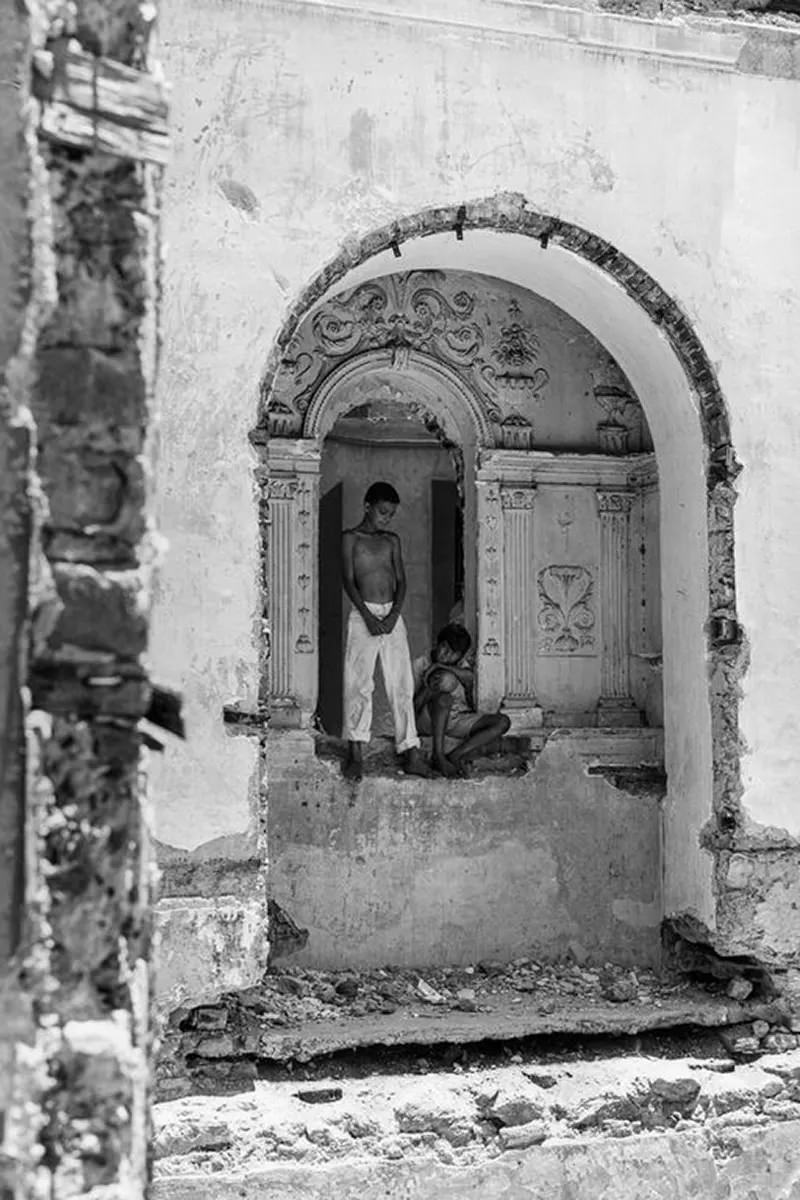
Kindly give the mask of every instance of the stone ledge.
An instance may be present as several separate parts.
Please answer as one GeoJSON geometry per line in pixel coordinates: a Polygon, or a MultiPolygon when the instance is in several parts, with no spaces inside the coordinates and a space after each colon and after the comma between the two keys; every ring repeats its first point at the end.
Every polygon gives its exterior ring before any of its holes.
{"type": "MultiPolygon", "coordinates": [[[[791,54],[800,36],[800,29],[792,17],[745,11],[734,14],[727,8],[697,13],[679,1],[669,0],[667,11],[619,11],[583,0],[567,3],[533,3],[528,0],[483,0],[467,5],[451,0],[438,3],[435,13],[425,0],[406,0],[401,10],[390,0],[287,0],[282,7],[295,14],[311,12],[368,23],[419,26],[456,32],[467,38],[492,34],[495,40],[564,42],[594,53],[652,57],[703,69],[789,78],[774,51],[776,47],[791,54]]],[[[206,4],[237,10],[274,8],[270,0],[206,0],[206,4]]]]}
{"type": "Polygon", "coordinates": [[[623,1035],[690,1025],[707,1028],[743,1023],[769,1010],[769,1005],[739,1003],[716,999],[699,991],[663,1001],[657,1007],[651,1004],[611,1003],[585,1004],[562,997],[552,1013],[540,1013],[538,1000],[525,999],[519,1004],[506,997],[496,999],[493,1012],[465,1012],[426,1010],[423,1004],[415,1014],[407,1011],[361,1017],[350,1017],[345,1021],[306,1021],[287,1029],[275,1028],[263,1033],[258,1053],[265,1059],[306,1061],[317,1056],[367,1046],[433,1045],[444,1042],[465,1044],[486,1040],[512,1040],[531,1036],[568,1033],[623,1035]]]}

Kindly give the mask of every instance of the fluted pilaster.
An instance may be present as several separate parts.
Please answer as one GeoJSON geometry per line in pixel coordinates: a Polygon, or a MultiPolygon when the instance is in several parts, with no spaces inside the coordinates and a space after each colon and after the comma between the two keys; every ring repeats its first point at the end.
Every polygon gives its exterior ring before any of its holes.
{"type": "Polygon", "coordinates": [[[599,578],[600,608],[602,624],[601,693],[597,712],[601,724],[612,725],[638,724],[638,711],[630,695],[629,662],[629,521],[633,495],[629,491],[598,489],[597,500],[600,523],[600,561],[599,578]]]}
{"type": "Polygon", "coordinates": [[[503,523],[503,591],[505,634],[505,702],[512,705],[535,703],[534,668],[534,529],[534,505],[535,489],[531,487],[502,487],[500,494],[503,523]]]}

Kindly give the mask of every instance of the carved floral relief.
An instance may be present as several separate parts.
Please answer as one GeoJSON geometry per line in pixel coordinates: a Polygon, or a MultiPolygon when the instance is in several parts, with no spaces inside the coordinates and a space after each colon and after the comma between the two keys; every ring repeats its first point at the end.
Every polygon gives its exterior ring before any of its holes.
{"type": "Polygon", "coordinates": [[[505,392],[507,399],[517,398],[522,401],[536,400],[549,380],[549,373],[537,363],[540,353],[540,343],[530,324],[525,318],[518,300],[514,299],[508,304],[508,318],[501,327],[493,348],[493,354],[501,369],[495,376],[495,385],[505,392]]]}
{"type": "Polygon", "coordinates": [[[405,370],[411,350],[427,353],[455,369],[468,372],[481,397],[489,420],[496,425],[498,445],[528,449],[533,443],[533,426],[518,407],[538,400],[550,377],[539,361],[540,341],[516,299],[507,305],[507,315],[493,337],[486,298],[462,287],[449,292],[444,271],[427,270],[401,273],[368,282],[343,295],[332,298],[303,325],[288,347],[270,404],[268,418],[270,434],[281,437],[299,437],[305,412],[317,387],[338,363],[367,350],[390,349],[393,369],[405,370]]]}
{"type": "Polygon", "coordinates": [[[642,420],[642,410],[637,398],[632,394],[627,379],[615,363],[610,363],[604,368],[593,372],[594,381],[593,392],[595,401],[604,413],[596,428],[601,451],[612,454],[624,454],[629,450],[632,434],[640,427],[642,420]]]}
{"type": "Polygon", "coordinates": [[[538,639],[537,653],[541,655],[556,655],[591,654],[595,652],[594,580],[591,571],[584,566],[553,564],[538,571],[537,585],[540,607],[536,618],[541,633],[538,639]]]}

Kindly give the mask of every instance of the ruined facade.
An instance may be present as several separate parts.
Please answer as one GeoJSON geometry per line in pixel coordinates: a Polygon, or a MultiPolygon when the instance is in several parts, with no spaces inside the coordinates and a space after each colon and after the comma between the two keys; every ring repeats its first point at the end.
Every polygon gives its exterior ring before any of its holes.
{"type": "MultiPolygon", "coordinates": [[[[3,1184],[13,1195],[142,1194],[147,1174],[152,879],[147,790],[157,797],[155,845],[160,867],[158,997],[174,1052],[201,1060],[196,1078],[254,1081],[258,1056],[305,1060],[330,1037],[257,1027],[249,989],[287,946],[300,968],[468,967],[477,960],[616,962],[645,974],[662,962],[662,932],[757,994],[755,1006],[652,1007],[652,1024],[733,1024],[740,1053],[791,1048],[798,1026],[796,732],[795,539],[798,37],[792,23],[666,13],[648,19],[534,3],[356,4],[172,2],[162,15],[159,55],[173,87],[173,146],[163,195],[164,289],[158,435],[153,437],[166,99],[149,57],[150,6],[44,8],[2,18],[0,51],[19,100],[3,124],[2,390],[2,871],[1,875],[3,1184]],[[333,690],[341,649],[341,608],[330,550],[341,522],[356,519],[362,482],[393,473],[412,490],[405,536],[416,573],[411,636],[419,652],[451,604],[460,605],[476,649],[479,700],[510,715],[512,774],[490,761],[476,782],[404,780],[381,754],[356,790],[339,779],[333,690]],[[188,739],[161,756],[148,717],[179,731],[173,693],[152,688],[150,665],[186,693],[188,739]],[[156,580],[154,518],[171,547],[156,580]]],[[[770,1170],[787,1196],[795,1181],[796,1066],[750,1083],[759,1124],[791,1123],[732,1141],[681,1140],[700,1089],[661,1077],[603,1105],[547,1114],[571,1129],[658,1129],[648,1149],[587,1151],[586,1187],[616,1170],[668,1180],[677,1154],[691,1186],[725,1194],[770,1170]]],[[[559,1146],[496,1170],[487,1158],[547,1141],[553,1127],[528,1100],[523,1134],[493,1100],[458,1097],[443,1118],[397,1102],[399,1135],[433,1138],[443,1187],[483,1186],[486,1195],[563,1165],[559,1146]]],[[[510,1009],[468,1030],[474,991],[447,1036],[507,1038],[571,1027],[548,1007],[520,1022],[510,1009]]],[[[189,1130],[162,1118],[160,1152],[251,1153],[217,1118],[189,1130]]],[[[359,1194],[384,1194],[397,1135],[352,1121],[382,1158],[345,1176],[359,1194]]],[[[277,1131],[263,1190],[326,1188],[325,1174],[286,1173],[287,1140],[277,1131]]],[[[704,1075],[702,1113],[713,1122],[737,1106],[704,1075]]],[[[583,1025],[637,1033],[649,1020],[629,1013],[583,1025]]],[[[307,1123],[299,1140],[338,1154],[330,1128],[307,1123]]],[[[199,1185],[158,1184],[172,1198],[199,1185]]],[[[417,1177],[406,1163],[391,1186],[417,1177]]]]}
{"type": "MultiPolygon", "coordinates": [[[[418,895],[419,911],[389,917],[373,953],[400,959],[426,929],[434,959],[456,938],[465,957],[476,952],[477,915],[524,839],[511,923],[528,942],[557,954],[585,923],[563,871],[580,887],[582,821],[572,821],[575,844],[548,844],[548,830],[568,825],[575,796],[602,828],[637,830],[623,869],[607,858],[594,952],[657,954],[663,918],[725,955],[751,955],[779,969],[794,987],[793,887],[794,794],[776,738],[793,720],[771,708],[792,679],[782,630],[791,627],[791,535],[779,517],[791,487],[791,309],[796,301],[784,251],[795,235],[792,184],[794,28],[684,17],[644,24],[614,15],[522,6],[400,15],[308,4],[280,13],[258,6],[214,7],[208,24],[173,6],[163,25],[163,54],[176,83],[177,142],[165,213],[172,254],[167,293],[160,516],[174,546],[156,605],[155,650],[185,682],[195,747],[170,758],[159,781],[165,936],[178,953],[187,924],[202,929],[208,950],[186,995],[256,977],[264,962],[262,883],[308,932],[306,962],[370,941],[369,917],[318,924],[343,895],[362,896],[365,915],[391,905],[377,884],[397,842],[433,848],[430,859],[411,848],[392,890],[418,895]],[[330,466],[372,403],[395,405],[444,450],[442,483],[461,490],[465,616],[478,648],[478,691],[488,705],[504,704],[532,755],[534,777],[490,783],[508,809],[486,841],[448,828],[447,799],[429,788],[420,806],[413,782],[369,777],[355,806],[319,753],[320,545],[329,545],[330,466]],[[535,309],[558,313],[598,349],[589,398],[568,392],[578,362],[536,328],[535,309]],[[643,538],[630,536],[646,492],[651,501],[645,633],[632,617],[643,538]],[[597,771],[633,767],[666,772],[643,802],[597,771]],[[591,495],[580,553],[564,558],[562,518],[591,495]],[[547,622],[563,623],[565,602],[573,611],[558,657],[544,651],[547,622]],[[589,445],[571,414],[600,401],[589,445]],[[487,323],[478,311],[486,288],[504,298],[487,323]],[[773,117],[767,142],[747,124],[767,107],[773,117]],[[448,893],[444,864],[455,860],[464,888],[448,893]],[[524,880],[554,879],[550,896],[526,893],[524,880]],[[642,432],[624,431],[627,403],[642,432]],[[269,842],[275,875],[260,869],[269,842]]],[[[164,981],[176,999],[181,979],[164,981]]]]}

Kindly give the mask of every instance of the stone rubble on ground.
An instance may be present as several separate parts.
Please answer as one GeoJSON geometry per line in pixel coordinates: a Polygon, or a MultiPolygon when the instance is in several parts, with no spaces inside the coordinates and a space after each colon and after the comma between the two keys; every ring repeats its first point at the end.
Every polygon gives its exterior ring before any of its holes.
{"type": "Polygon", "coordinates": [[[757,1064],[742,1063],[723,1075],[699,1059],[632,1058],[548,1063],[548,1087],[542,1088],[519,1065],[417,1076],[405,1074],[338,1081],[341,1098],[309,1108],[300,1100],[294,1082],[257,1084],[252,1094],[226,1097],[194,1096],[155,1105],[155,1178],[218,1173],[241,1174],[275,1162],[321,1163],[333,1160],[425,1158],[445,1163],[477,1163],[553,1140],[628,1137],[659,1130],[694,1131],[722,1147],[741,1129],[800,1119],[800,1049],[777,1056],[765,1056],[757,1064]]]}
{"type": "MultiPolygon", "coordinates": [[[[688,994],[695,986],[684,980],[665,979],[646,969],[623,967],[609,963],[596,967],[588,965],[586,951],[574,942],[568,960],[554,963],[519,957],[509,964],[491,960],[472,965],[428,969],[423,972],[403,968],[327,971],[289,965],[269,971],[259,985],[221,998],[219,1002],[174,1012],[164,1033],[158,1073],[158,1095],[167,1100],[194,1090],[184,1067],[187,1057],[211,1074],[231,1074],[231,1087],[241,1086],[248,1073],[255,1077],[254,1060],[270,1057],[269,1047],[273,1034],[312,1022],[348,1022],[360,1018],[402,1012],[420,1020],[450,1011],[464,1013],[493,1013],[502,1005],[521,1003],[545,1017],[570,1004],[591,1008],[606,1004],[661,1008],[668,1000],[688,994]],[[229,1072],[226,1063],[238,1059],[238,1072],[229,1072]]],[[[727,1050],[737,1058],[753,1058],[763,1051],[785,1052],[799,1045],[787,1019],[780,1025],[759,1019],[729,1026],[720,1034],[727,1050]]],[[[736,978],[715,989],[715,994],[730,998],[744,989],[731,987],[748,981],[736,978]]],[[[747,982],[748,999],[753,987],[747,982]]]]}

